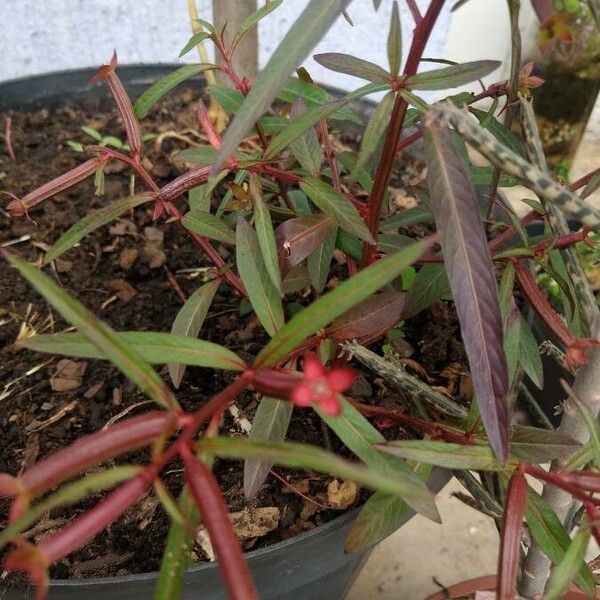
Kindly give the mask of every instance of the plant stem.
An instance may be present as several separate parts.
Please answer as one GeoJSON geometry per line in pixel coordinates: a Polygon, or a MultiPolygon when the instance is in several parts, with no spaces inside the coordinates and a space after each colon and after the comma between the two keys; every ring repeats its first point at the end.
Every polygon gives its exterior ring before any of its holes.
{"type": "MultiPolygon", "coordinates": [[[[588,353],[589,363],[581,368],[575,380],[573,387],[573,394],[591,413],[595,420],[600,412],[600,348],[595,348],[588,353]]],[[[549,575],[551,561],[533,541],[523,565],[523,572],[519,586],[519,591],[522,596],[529,599],[541,598],[549,575]]],[[[567,436],[583,445],[587,443],[590,437],[590,432],[583,417],[573,401],[569,399],[563,403],[563,415],[557,432],[567,436]]],[[[564,523],[570,511],[573,501],[571,495],[563,490],[551,485],[545,485],[542,496],[547,505],[556,513],[560,521],[564,523]]],[[[597,317],[592,328],[592,332],[596,339],[600,341],[600,317],[597,317]]],[[[552,471],[559,470],[566,460],[552,462],[552,471]]]]}
{"type": "MultiPolygon", "coordinates": [[[[373,186],[368,203],[368,212],[366,223],[374,239],[377,239],[377,235],[382,206],[390,177],[408,105],[401,96],[397,95],[386,134],[381,157],[376,170],[373,186]]],[[[418,69],[425,47],[444,4],[445,0],[432,0],[425,14],[416,27],[404,71],[404,76],[414,75],[418,69]]],[[[363,266],[367,266],[376,258],[377,246],[363,243],[363,266]]]]}

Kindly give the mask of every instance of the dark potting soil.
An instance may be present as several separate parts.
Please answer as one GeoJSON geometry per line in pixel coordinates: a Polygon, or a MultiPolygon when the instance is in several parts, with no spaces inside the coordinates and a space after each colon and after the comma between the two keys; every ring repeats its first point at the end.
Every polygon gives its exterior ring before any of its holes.
{"type": "MultiPolygon", "coordinates": [[[[16,342],[28,335],[63,331],[68,325],[14,270],[0,261],[0,472],[17,474],[44,457],[124,416],[133,416],[152,408],[152,404],[107,361],[57,358],[20,348],[16,342]]],[[[153,223],[151,208],[139,207],[126,217],[91,234],[45,271],[115,329],[168,331],[185,298],[198,288],[208,265],[179,224],[153,223]]],[[[91,106],[66,105],[55,110],[42,109],[30,114],[0,114],[0,124],[10,115],[15,162],[8,156],[6,144],[0,143],[0,189],[20,196],[82,162],[84,156],[69,147],[68,140],[96,143],[80,131],[82,124],[123,139],[121,124],[113,107],[91,106]]],[[[147,572],[158,569],[170,520],[151,492],[87,545],[52,567],[52,578],[74,578],[147,572]]],[[[245,550],[271,544],[322,524],[366,499],[368,492],[349,489],[337,494],[332,478],[315,473],[273,469],[289,486],[271,474],[250,508],[275,507],[279,512],[278,527],[263,535],[252,536],[253,516],[248,517],[250,536],[243,541],[245,550]],[[344,509],[331,507],[337,501],[344,509]]],[[[42,203],[28,218],[12,218],[0,210],[0,243],[34,262],[65,229],[87,214],[129,193],[130,173],[111,166],[107,171],[105,196],[95,196],[91,180],[42,203]]],[[[441,389],[462,395],[468,378],[455,314],[446,304],[438,303],[406,324],[408,367],[441,389]]],[[[184,169],[168,157],[198,140],[194,105],[197,94],[188,89],[159,104],[143,123],[143,132],[161,135],[162,152],[156,150],[157,138],[145,143],[153,177],[162,185],[184,169]]],[[[267,340],[254,315],[239,316],[238,301],[226,287],[221,285],[201,332],[201,338],[223,344],[250,360],[267,340]]],[[[229,373],[189,367],[176,397],[185,409],[197,409],[232,379],[229,373]]],[[[344,452],[344,448],[311,410],[295,410],[287,438],[344,452]]],[[[32,542],[39,542],[97,503],[101,492],[74,506],[50,511],[25,534],[32,542]]],[[[241,461],[216,461],[215,471],[231,512],[240,512],[248,506],[243,494],[241,461]]],[[[245,435],[259,400],[256,393],[245,392],[226,415],[220,432],[225,435],[245,435]]],[[[401,409],[403,397],[388,390],[383,381],[364,373],[351,395],[362,401],[401,409]]],[[[407,188],[422,179],[413,160],[395,174],[393,184],[407,188]]],[[[163,472],[163,480],[175,496],[182,489],[181,465],[173,463],[163,472]]],[[[120,458],[120,463],[147,461],[146,451],[120,458]]],[[[386,429],[385,435],[395,439],[408,435],[399,425],[386,429]]],[[[8,502],[0,499],[0,529],[6,525],[8,502]]],[[[355,146],[356,139],[339,135],[335,142],[355,146]]],[[[205,550],[196,546],[197,560],[206,560],[205,550]]],[[[159,372],[168,380],[164,366],[159,372]]],[[[228,250],[219,248],[226,258],[228,250]]]]}

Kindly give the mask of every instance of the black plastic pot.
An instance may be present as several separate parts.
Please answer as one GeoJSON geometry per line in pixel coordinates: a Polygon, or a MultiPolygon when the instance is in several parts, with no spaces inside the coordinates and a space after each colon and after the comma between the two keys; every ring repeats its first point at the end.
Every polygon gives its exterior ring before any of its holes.
{"type": "MultiPolygon", "coordinates": [[[[262,600],[311,600],[320,599],[335,600],[343,598],[370,553],[370,549],[350,555],[344,553],[344,543],[357,512],[352,510],[324,525],[285,541],[245,554],[262,600]]],[[[104,84],[89,85],[94,72],[86,69],[46,75],[0,83],[0,110],[19,110],[28,111],[42,106],[51,108],[68,103],[75,103],[86,106],[101,106],[103,102],[112,100],[104,84]]],[[[157,578],[156,572],[147,574],[78,580],[52,580],[48,600],[128,600],[152,598],[157,578]]],[[[204,563],[190,568],[186,575],[182,596],[184,600],[202,598],[209,600],[223,600],[227,598],[216,563],[204,563]]],[[[133,66],[119,67],[119,74],[131,97],[135,98],[158,78],[171,71],[174,66],[133,66]]],[[[34,596],[30,588],[3,589],[0,583],[0,600],[20,600],[34,596]]],[[[438,492],[451,478],[451,472],[439,469],[433,472],[429,485],[432,491],[438,492]]],[[[363,103],[351,107],[359,112],[367,113],[370,105],[363,103]]],[[[198,89],[204,84],[200,77],[187,82],[198,89]]],[[[406,517],[405,522],[413,518],[411,514],[406,517]]]]}

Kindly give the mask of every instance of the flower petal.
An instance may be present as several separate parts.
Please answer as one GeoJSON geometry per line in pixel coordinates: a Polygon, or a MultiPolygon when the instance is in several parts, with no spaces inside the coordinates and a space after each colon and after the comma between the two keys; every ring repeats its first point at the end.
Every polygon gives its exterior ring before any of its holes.
{"type": "Polygon", "coordinates": [[[319,405],[323,412],[328,415],[333,416],[337,416],[341,413],[342,407],[337,395],[332,393],[331,395],[322,397],[319,401],[319,405]]]}
{"type": "Polygon", "coordinates": [[[291,399],[294,404],[300,407],[306,407],[311,405],[314,401],[314,394],[312,389],[309,385],[305,384],[300,384],[294,388],[290,396],[291,399]]]}
{"type": "Polygon", "coordinates": [[[326,374],[325,368],[318,359],[313,353],[306,353],[304,357],[304,362],[303,371],[305,379],[309,381],[312,381],[322,377],[326,374]]]}
{"type": "Polygon", "coordinates": [[[356,376],[354,371],[349,368],[337,368],[328,373],[325,377],[330,388],[336,392],[342,392],[351,387],[355,380],[356,376]]]}

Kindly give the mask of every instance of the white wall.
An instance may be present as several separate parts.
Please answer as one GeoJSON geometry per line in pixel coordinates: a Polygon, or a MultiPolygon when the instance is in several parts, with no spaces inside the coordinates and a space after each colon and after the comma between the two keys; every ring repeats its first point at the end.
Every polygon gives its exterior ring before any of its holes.
{"type": "MultiPolygon", "coordinates": [[[[108,60],[114,47],[118,50],[120,63],[172,63],[178,61],[178,53],[190,34],[185,0],[0,0],[0,21],[2,28],[0,39],[0,81],[46,72],[85,67],[94,67],[108,60]]],[[[505,0],[472,0],[450,21],[449,7],[454,0],[448,0],[426,53],[430,57],[444,56],[459,60],[486,58],[506,59],[508,51],[508,31],[505,0]]],[[[384,0],[378,14],[373,9],[371,0],[353,0],[348,10],[356,25],[352,27],[341,17],[314,51],[345,51],[385,65],[385,48],[391,0],[384,0]]],[[[293,21],[306,5],[308,0],[286,0],[283,5],[263,21],[260,28],[260,63],[264,64],[293,21]]],[[[305,64],[315,79],[343,88],[357,86],[358,80],[326,71],[309,59],[305,64]]],[[[410,40],[412,21],[403,0],[400,0],[405,41],[410,40]]],[[[210,0],[197,0],[201,17],[211,19],[210,0]]],[[[427,7],[429,0],[417,0],[421,7],[427,7]]],[[[497,79],[503,75],[496,73],[490,79],[497,79]]],[[[193,60],[195,54],[191,53],[186,60],[193,60]]]]}

